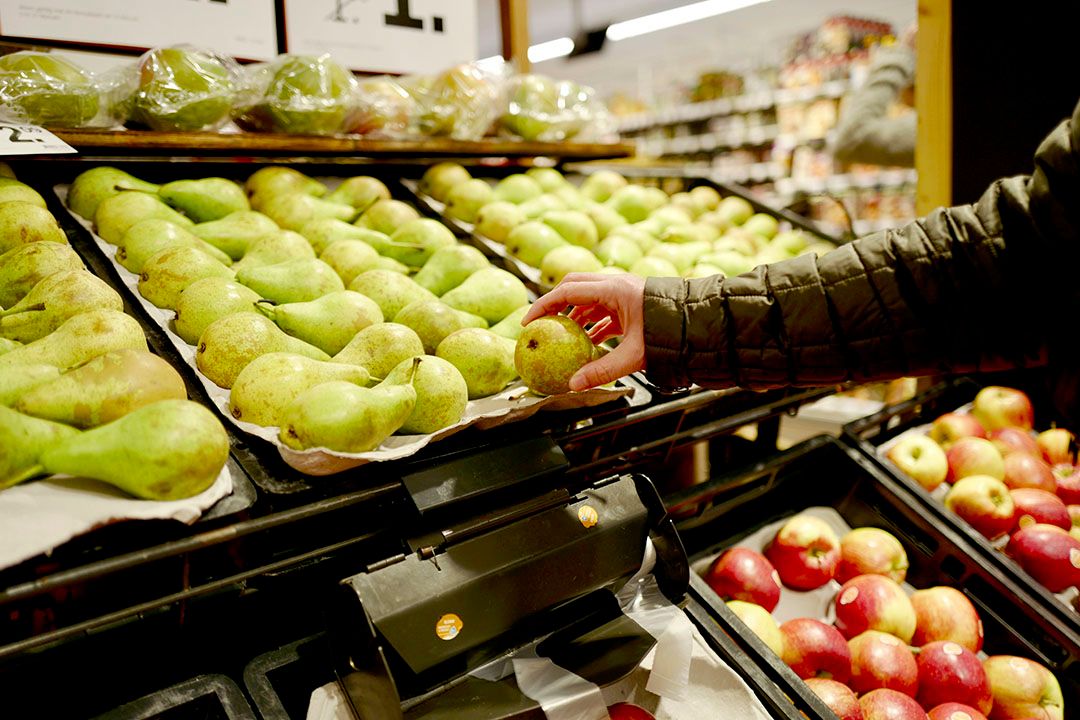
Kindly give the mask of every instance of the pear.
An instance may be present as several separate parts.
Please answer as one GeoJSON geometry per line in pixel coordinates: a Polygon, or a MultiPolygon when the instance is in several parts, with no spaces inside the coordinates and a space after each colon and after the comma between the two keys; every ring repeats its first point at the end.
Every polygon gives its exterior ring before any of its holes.
{"type": "Polygon", "coordinates": [[[486,257],[476,248],[456,243],[437,249],[413,278],[416,283],[439,297],[458,286],[473,273],[490,265],[486,257]]]}
{"type": "Polygon", "coordinates": [[[155,195],[133,191],[124,191],[101,201],[97,208],[94,219],[98,235],[107,242],[114,245],[119,245],[128,229],[138,221],[151,218],[160,218],[186,228],[193,226],[192,221],[168,206],[155,195]]]}
{"type": "Polygon", "coordinates": [[[490,267],[478,271],[465,280],[462,284],[442,296],[442,301],[454,308],[482,317],[490,323],[497,323],[511,312],[529,301],[527,289],[519,279],[510,273],[499,268],[490,267]]]}
{"type": "Polygon", "coordinates": [[[367,326],[384,321],[381,309],[374,301],[359,293],[347,290],[333,292],[311,301],[276,305],[263,301],[256,304],[256,309],[268,317],[283,330],[290,335],[317,347],[331,356],[341,351],[358,332],[367,326]]]}
{"type": "Polygon", "coordinates": [[[676,266],[666,259],[652,256],[646,256],[632,265],[629,269],[630,272],[641,277],[678,277],[680,274],[676,266]]]}
{"type": "Polygon", "coordinates": [[[48,242],[42,243],[38,242],[18,246],[0,255],[0,308],[12,306],[20,300],[39,282],[50,275],[59,271],[82,269],[84,264],[72,248],[65,244],[48,242]]]}
{"type": "Polygon", "coordinates": [[[373,300],[380,306],[384,318],[393,318],[407,305],[416,301],[437,299],[434,294],[419,285],[411,279],[401,274],[386,270],[379,269],[362,272],[350,283],[349,289],[367,296],[373,300]]]}
{"type": "Polygon", "coordinates": [[[64,439],[45,449],[38,459],[42,471],[55,474],[61,473],[104,481],[138,498],[162,501],[185,499],[201,493],[213,484],[228,458],[229,446],[227,433],[212,412],[198,403],[186,400],[164,400],[138,409],[115,421],[64,439]]]}
{"type": "Polygon", "coordinates": [[[322,218],[311,221],[301,229],[300,234],[307,238],[317,254],[321,255],[330,244],[345,239],[362,241],[377,249],[389,243],[389,235],[365,227],[361,227],[333,218],[322,218]]]}
{"type": "Polygon", "coordinates": [[[585,179],[580,188],[582,195],[595,202],[601,203],[609,199],[616,190],[627,185],[626,179],[614,171],[601,170],[591,174],[585,179]]]}
{"type": "Polygon", "coordinates": [[[459,164],[451,162],[440,162],[428,168],[423,175],[419,184],[419,190],[437,200],[445,203],[450,190],[455,186],[471,179],[469,171],[459,164]]]}
{"type": "Polygon", "coordinates": [[[40,364],[23,365],[0,368],[0,406],[12,406],[23,394],[32,389],[60,377],[60,371],[56,366],[40,364]]]}
{"type": "Polygon", "coordinates": [[[827,241],[818,241],[806,247],[800,254],[813,253],[819,257],[838,248],[837,246],[827,241]]]}
{"type": "Polygon", "coordinates": [[[456,310],[437,300],[421,300],[405,306],[393,319],[395,323],[407,326],[414,330],[422,342],[425,354],[433,354],[441,341],[450,334],[466,327],[463,319],[456,310]]]}
{"type": "Polygon", "coordinates": [[[202,251],[226,266],[233,264],[230,256],[195,235],[187,229],[162,219],[151,218],[134,223],[125,233],[122,242],[115,255],[116,260],[124,267],[133,273],[140,274],[146,262],[150,257],[167,248],[183,246],[192,247],[202,251]]]}
{"type": "Polygon", "coordinates": [[[527,219],[537,219],[552,211],[559,211],[567,209],[564,203],[555,195],[545,194],[527,201],[518,206],[527,219]]]}
{"type": "Polygon", "coordinates": [[[545,395],[554,395],[570,392],[569,381],[578,370],[594,358],[594,345],[578,323],[563,315],[539,317],[524,328],[516,343],[515,356],[515,368],[531,391],[545,395]]]}
{"type": "Polygon", "coordinates": [[[288,335],[278,328],[272,321],[260,314],[243,312],[227,315],[216,320],[208,325],[200,337],[196,355],[196,365],[203,375],[221,387],[230,388],[240,371],[255,358],[271,352],[285,352],[302,355],[317,360],[329,361],[329,356],[318,348],[288,335]]]}
{"type": "Polygon", "coordinates": [[[721,201],[721,197],[718,191],[711,187],[706,185],[703,185],[692,188],[688,193],[700,207],[702,207],[707,211],[712,211],[717,209],[721,201]]]}
{"type": "Polygon", "coordinates": [[[692,219],[696,219],[707,210],[702,206],[687,192],[679,192],[674,194],[670,198],[670,205],[667,207],[676,207],[686,212],[692,219]]]}
{"type": "Polygon", "coordinates": [[[408,383],[411,374],[411,383],[416,393],[416,400],[412,412],[401,426],[398,432],[405,434],[431,434],[458,423],[464,414],[468,399],[468,387],[460,372],[449,361],[430,355],[422,355],[417,364],[414,358],[407,359],[398,364],[377,387],[398,386],[408,383]]]}
{"type": "Polygon", "coordinates": [[[615,237],[621,237],[626,238],[634,242],[642,253],[646,253],[658,244],[659,240],[644,228],[638,226],[639,224],[633,225],[623,225],[613,229],[605,239],[615,237]]]}
{"type": "Polygon", "coordinates": [[[713,226],[704,223],[696,224],[674,224],[667,227],[660,235],[661,242],[683,244],[698,242],[706,242],[711,243],[719,238],[719,231],[713,226]]]}
{"type": "Polygon", "coordinates": [[[242,258],[252,242],[267,235],[278,232],[279,228],[275,222],[262,213],[250,210],[241,210],[212,221],[200,223],[191,228],[192,233],[225,253],[234,260],[242,258]]]}
{"type": "Polygon", "coordinates": [[[505,243],[510,231],[526,221],[526,216],[518,206],[512,203],[503,201],[496,201],[485,205],[477,212],[475,232],[496,242],[505,243]]]}
{"type": "Polygon", "coordinates": [[[497,183],[492,194],[493,200],[510,202],[519,205],[543,194],[544,190],[537,181],[525,174],[514,174],[504,178],[497,183]]]}
{"type": "Polygon", "coordinates": [[[514,364],[515,342],[485,329],[465,328],[449,335],[440,342],[435,354],[455,366],[461,374],[466,383],[469,399],[485,397],[499,392],[517,376],[514,364]]]}
{"type": "Polygon", "coordinates": [[[717,266],[705,263],[699,261],[691,268],[683,273],[683,277],[690,279],[695,279],[709,277],[716,275],[725,275],[722,269],[717,266]]]}
{"type": "Polygon", "coordinates": [[[725,223],[728,227],[742,225],[754,214],[753,206],[746,200],[740,197],[732,196],[722,200],[715,210],[717,221],[725,223]]]}
{"type": "Polygon", "coordinates": [[[362,272],[378,268],[380,257],[375,249],[361,240],[342,239],[333,242],[324,249],[318,258],[327,263],[338,275],[347,287],[354,278],[362,272]]]}
{"type": "Polygon", "coordinates": [[[780,262],[784,260],[791,259],[791,255],[777,248],[771,247],[766,247],[755,255],[753,259],[755,266],[780,262]]]}
{"type": "Polygon", "coordinates": [[[422,267],[437,249],[458,244],[452,232],[438,221],[427,218],[418,218],[404,223],[390,236],[390,242],[383,248],[379,249],[379,253],[412,267],[422,267]]]}
{"type": "Polygon", "coordinates": [[[41,208],[47,208],[46,203],[43,197],[35,190],[29,186],[19,181],[3,177],[0,177],[0,204],[17,201],[35,205],[41,208]]]}
{"type": "Polygon", "coordinates": [[[591,250],[598,244],[598,234],[596,226],[590,217],[583,212],[570,210],[558,210],[545,213],[541,218],[543,222],[554,229],[567,242],[591,250]]]}
{"type": "Polygon", "coordinates": [[[697,222],[714,226],[722,233],[723,233],[735,226],[717,211],[709,211],[704,213],[697,218],[697,222]]]}
{"type": "Polygon", "coordinates": [[[183,379],[171,365],[156,355],[142,350],[122,349],[101,355],[49,382],[38,386],[23,394],[14,405],[15,409],[22,413],[83,428],[93,427],[110,422],[139,408],[164,399],[186,399],[187,393],[183,379]]]}
{"type": "Polygon", "coordinates": [[[565,209],[578,210],[584,211],[592,201],[586,199],[578,189],[569,184],[563,186],[548,192],[563,203],[565,209]]]}
{"type": "Polygon", "coordinates": [[[159,308],[175,309],[179,295],[184,288],[198,280],[209,277],[233,278],[234,272],[202,250],[194,247],[184,246],[177,246],[164,249],[148,258],[143,265],[138,282],[139,293],[147,300],[159,308]]]}
{"type": "Polygon", "coordinates": [[[585,248],[574,245],[568,245],[554,249],[545,256],[540,266],[542,282],[548,286],[553,287],[561,282],[566,275],[572,272],[597,272],[603,267],[603,263],[591,252],[585,248]]]}
{"type": "Polygon", "coordinates": [[[24,415],[6,407],[0,407],[0,447],[4,448],[4,452],[0,454],[0,489],[6,488],[42,473],[39,466],[39,458],[44,451],[66,439],[78,435],[80,431],[69,426],[24,415]]]}
{"type": "Polygon", "coordinates": [[[357,365],[366,369],[373,378],[384,379],[396,365],[407,358],[424,354],[423,344],[416,332],[406,326],[389,322],[385,322],[372,325],[362,330],[338,353],[333,358],[334,362],[357,365]]]}
{"type": "Polygon", "coordinates": [[[673,206],[665,206],[652,211],[647,218],[654,233],[659,234],[668,228],[673,225],[684,225],[691,224],[693,220],[690,214],[682,208],[673,206]]]}
{"type": "Polygon", "coordinates": [[[356,209],[348,205],[332,202],[309,195],[297,193],[277,197],[259,209],[283,229],[298,231],[311,221],[320,218],[332,218],[350,222],[354,220],[358,213],[356,209]]]}
{"type": "Polygon", "coordinates": [[[665,191],[658,187],[645,187],[645,192],[644,197],[645,203],[650,212],[654,211],[669,204],[670,198],[665,191]]]}
{"type": "Polygon", "coordinates": [[[775,237],[779,230],[779,222],[773,217],[763,213],[756,213],[746,220],[742,225],[743,229],[753,232],[767,239],[771,239],[775,237]]]}
{"type": "Polygon", "coordinates": [[[475,328],[486,329],[490,326],[487,320],[479,316],[459,310],[454,310],[455,314],[461,319],[464,328],[475,328]]]}
{"type": "Polygon", "coordinates": [[[654,208],[650,204],[646,188],[638,185],[628,185],[615,191],[606,203],[610,207],[631,223],[637,222],[646,219],[654,208]]]}
{"type": "Polygon", "coordinates": [[[4,254],[22,245],[44,241],[67,244],[67,237],[49,211],[34,204],[18,201],[0,204],[0,254],[4,254]]]}
{"type": "Polygon", "coordinates": [[[49,364],[64,370],[79,365],[106,352],[127,348],[147,350],[145,336],[137,321],[122,312],[110,309],[94,309],[73,316],[51,333],[35,341],[0,356],[0,368],[18,365],[35,364],[49,364]]]}
{"type": "Polygon", "coordinates": [[[314,250],[305,237],[296,232],[288,230],[279,230],[252,241],[242,259],[233,266],[233,270],[238,273],[247,269],[286,262],[293,260],[307,260],[314,259],[316,255],[314,250]]]}
{"type": "Polygon", "coordinates": [[[393,234],[396,229],[408,221],[418,218],[419,214],[415,208],[401,201],[392,199],[383,199],[376,202],[366,210],[355,222],[358,227],[370,229],[388,236],[393,234]]]}
{"type": "Polygon", "coordinates": [[[402,274],[407,276],[411,274],[411,269],[407,266],[399,261],[392,258],[384,257],[380,256],[377,261],[375,269],[387,270],[396,273],[402,274]]]}
{"type": "Polygon", "coordinates": [[[170,206],[179,210],[197,223],[209,222],[223,218],[235,212],[250,211],[249,201],[243,189],[231,180],[219,177],[173,181],[161,186],[158,192],[159,196],[170,206]]]}
{"type": "Polygon", "coordinates": [[[471,179],[453,187],[447,195],[445,212],[448,217],[470,223],[475,222],[479,209],[494,199],[494,190],[486,181],[479,179],[471,179]]]}
{"type": "Polygon", "coordinates": [[[568,182],[560,172],[554,168],[548,167],[533,167],[527,170],[525,174],[536,182],[544,192],[553,192],[562,188],[569,186],[568,182]]]}
{"type": "Polygon", "coordinates": [[[510,313],[502,320],[490,327],[491,332],[508,339],[516,341],[520,335],[522,330],[521,321],[528,311],[532,304],[524,304],[510,313]]]}
{"type": "Polygon", "coordinates": [[[0,162],[0,177],[5,178],[16,179],[16,175],[13,170],[8,164],[4,162],[0,162]]]}
{"type": "Polygon", "coordinates": [[[146,193],[156,194],[159,186],[139,179],[115,167],[101,166],[83,172],[74,179],[68,191],[67,200],[68,207],[77,214],[87,220],[94,221],[99,204],[105,199],[126,191],[140,191],[146,193]]]}
{"type": "MultiPolygon", "coordinates": [[[[800,254],[808,245],[806,237],[801,231],[790,230],[776,234],[770,242],[770,246],[788,254],[794,256],[800,254]]],[[[2,262],[0,262],[0,267],[2,267],[2,262]]]]}
{"type": "Polygon", "coordinates": [[[713,252],[735,252],[748,257],[755,255],[757,251],[757,247],[755,243],[745,237],[726,235],[713,242],[712,247],[713,252]]]}
{"type": "Polygon", "coordinates": [[[39,282],[28,294],[12,307],[0,314],[0,337],[24,343],[29,343],[44,337],[54,331],[71,317],[92,309],[109,309],[119,311],[123,309],[123,300],[112,287],[86,270],[79,269],[62,271],[51,275],[39,282]]]}
{"type": "Polygon", "coordinates": [[[262,204],[269,202],[282,195],[298,193],[321,197],[327,193],[327,188],[322,183],[291,168],[278,166],[264,167],[250,175],[245,183],[245,189],[254,209],[259,210],[262,204]]]}
{"type": "Polygon", "coordinates": [[[214,321],[227,315],[243,312],[256,312],[255,303],[261,299],[258,293],[230,279],[222,277],[212,277],[198,280],[182,290],[176,302],[176,316],[174,320],[174,331],[188,344],[195,345],[207,326],[214,321]]]}
{"type": "Polygon", "coordinates": [[[321,447],[334,452],[359,453],[373,450],[398,429],[412,412],[416,401],[416,393],[410,383],[364,388],[344,381],[333,381],[313,387],[301,394],[282,411],[280,441],[287,446],[299,450],[321,447]]]}
{"type": "Polygon", "coordinates": [[[717,268],[726,276],[733,277],[748,272],[754,268],[756,264],[753,258],[734,251],[723,251],[703,254],[697,258],[697,264],[707,264],[717,268]]]}
{"type": "Polygon", "coordinates": [[[624,236],[613,235],[606,238],[597,246],[595,254],[602,263],[609,266],[613,265],[628,270],[632,265],[643,257],[643,252],[634,241],[624,236]]]}
{"type": "Polygon", "coordinates": [[[542,222],[533,220],[520,224],[510,232],[506,241],[506,249],[511,256],[532,267],[539,267],[544,257],[551,251],[556,248],[567,244],[560,234],[548,225],[542,222]]]}
{"type": "Polygon", "coordinates": [[[196,131],[215,131],[228,120],[237,91],[238,69],[226,65],[224,59],[209,52],[189,47],[174,46],[151,49],[140,58],[134,80],[137,84],[133,93],[122,101],[128,110],[128,120],[158,131],[173,132],[196,131]]]}
{"type": "Polygon", "coordinates": [[[361,386],[367,385],[369,378],[367,371],[360,366],[315,360],[302,355],[280,352],[266,354],[256,358],[239,373],[231,389],[229,399],[229,411],[235,419],[263,426],[280,426],[284,409],[298,396],[305,391],[320,384],[333,381],[342,381],[361,386]]]}
{"type": "Polygon", "coordinates": [[[323,261],[314,258],[288,261],[275,264],[241,269],[236,276],[236,281],[259,293],[262,298],[281,304],[301,302],[313,300],[329,293],[340,291],[345,289],[341,279],[333,269],[323,261]]]}
{"type": "Polygon", "coordinates": [[[332,192],[325,198],[330,201],[349,205],[362,212],[379,200],[384,199],[390,199],[391,195],[386,185],[376,178],[367,176],[356,176],[345,180],[332,192]]]}
{"type": "Polygon", "coordinates": [[[623,226],[628,224],[626,219],[613,209],[605,205],[593,205],[585,207],[585,211],[593,221],[597,229],[598,239],[602,240],[617,227],[623,226]]]}
{"type": "Polygon", "coordinates": [[[671,243],[662,243],[649,252],[650,257],[660,258],[669,261],[681,273],[693,266],[703,254],[710,253],[711,243],[704,241],[697,241],[679,244],[671,243]]]}

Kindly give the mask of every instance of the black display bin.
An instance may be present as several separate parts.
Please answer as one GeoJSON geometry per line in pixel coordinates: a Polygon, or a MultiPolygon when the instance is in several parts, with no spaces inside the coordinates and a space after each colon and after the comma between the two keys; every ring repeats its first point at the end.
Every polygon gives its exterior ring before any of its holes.
{"type": "Polygon", "coordinates": [[[239,686],[225,675],[202,675],[130,702],[98,716],[93,720],[255,720],[256,717],[239,686]]]}

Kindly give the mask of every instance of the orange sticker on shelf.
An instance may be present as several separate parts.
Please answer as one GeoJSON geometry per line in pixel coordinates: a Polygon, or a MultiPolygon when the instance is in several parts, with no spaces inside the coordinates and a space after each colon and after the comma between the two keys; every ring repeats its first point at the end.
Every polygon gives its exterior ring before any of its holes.
{"type": "Polygon", "coordinates": [[[578,519],[585,528],[590,528],[596,525],[599,519],[599,515],[596,509],[589,505],[583,505],[578,511],[578,519]]]}
{"type": "Polygon", "coordinates": [[[460,633],[463,627],[463,622],[457,614],[451,613],[446,613],[438,621],[435,628],[436,634],[440,639],[447,641],[455,639],[460,633]]]}

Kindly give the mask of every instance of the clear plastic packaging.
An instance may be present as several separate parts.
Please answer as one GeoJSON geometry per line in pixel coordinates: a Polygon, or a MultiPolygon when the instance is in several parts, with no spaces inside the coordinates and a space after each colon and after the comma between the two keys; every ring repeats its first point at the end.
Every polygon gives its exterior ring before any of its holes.
{"type": "Polygon", "coordinates": [[[130,122],[159,131],[211,131],[219,129],[229,121],[240,85],[241,69],[233,59],[191,46],[179,45],[153,49],[142,55],[134,66],[126,67],[127,78],[118,80],[117,85],[131,87],[130,95],[123,104],[130,122]]]}
{"type": "Polygon", "coordinates": [[[239,110],[236,122],[246,129],[302,135],[332,135],[345,132],[353,126],[357,112],[357,81],[352,72],[335,62],[329,55],[307,56],[285,54],[266,64],[252,66],[246,69],[246,89],[247,100],[239,110]]]}
{"type": "Polygon", "coordinates": [[[378,76],[359,80],[356,92],[356,108],[347,132],[393,138],[407,137],[418,121],[418,103],[412,94],[396,79],[389,76],[378,76]]]}
{"type": "Polygon", "coordinates": [[[102,94],[100,85],[94,75],[68,60],[56,54],[30,51],[20,51],[0,57],[0,121],[27,123],[53,128],[107,127],[119,123],[110,111],[111,107],[102,94]]]}
{"type": "Polygon", "coordinates": [[[500,127],[503,132],[527,141],[555,142],[573,139],[584,141],[613,141],[617,139],[615,118],[595,95],[593,89],[568,80],[557,80],[541,75],[527,74],[513,77],[509,82],[508,102],[500,121],[500,127]]]}
{"type": "Polygon", "coordinates": [[[506,76],[502,70],[488,70],[475,63],[456,66],[436,76],[417,76],[403,80],[403,85],[417,101],[419,107],[415,129],[420,135],[432,137],[449,137],[460,140],[478,140],[485,135],[504,107],[506,76]]]}

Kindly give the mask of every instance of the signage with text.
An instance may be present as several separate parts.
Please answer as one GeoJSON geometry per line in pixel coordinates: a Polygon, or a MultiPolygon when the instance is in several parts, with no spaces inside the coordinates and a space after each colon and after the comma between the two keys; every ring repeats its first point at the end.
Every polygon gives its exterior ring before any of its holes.
{"type": "Polygon", "coordinates": [[[0,123],[0,156],[54,154],[74,154],[76,150],[47,130],[41,127],[33,125],[10,123],[0,123]]]}

